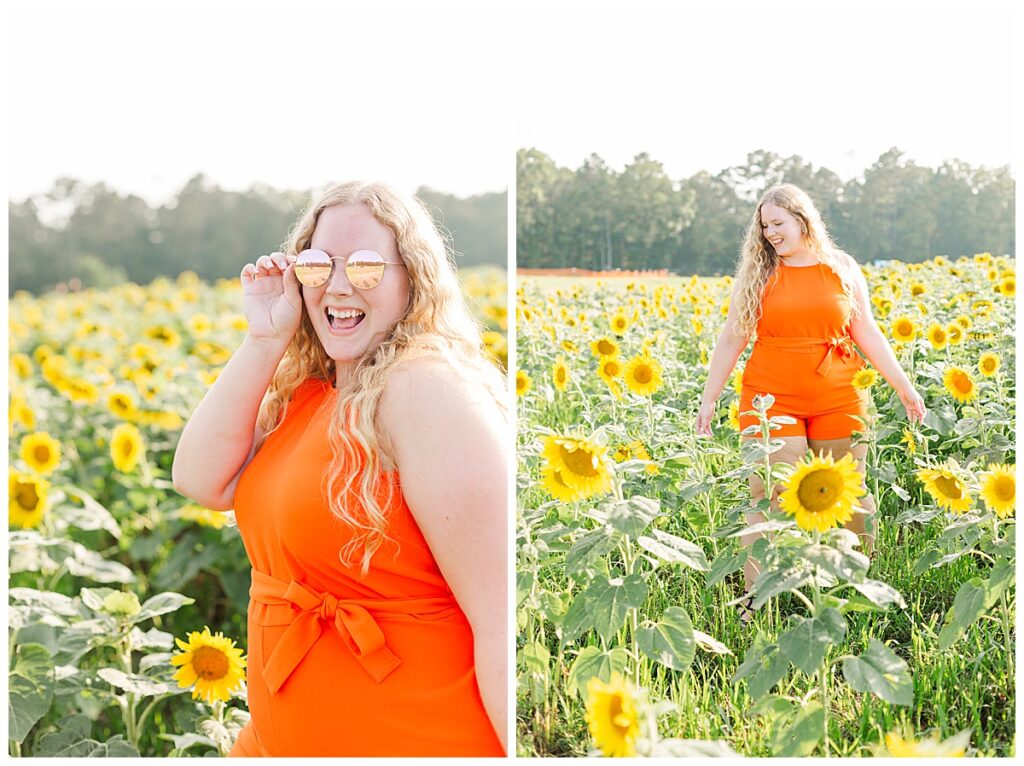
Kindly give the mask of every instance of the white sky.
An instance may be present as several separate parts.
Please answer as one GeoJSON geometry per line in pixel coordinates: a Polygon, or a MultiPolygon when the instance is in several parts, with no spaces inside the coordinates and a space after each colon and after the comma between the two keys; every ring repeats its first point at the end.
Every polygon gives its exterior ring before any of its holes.
{"type": "Polygon", "coordinates": [[[678,3],[643,7],[552,5],[531,8],[529,24],[519,30],[517,62],[518,98],[517,147],[536,147],[564,166],[575,168],[593,151],[618,170],[642,150],[664,163],[669,177],[679,180],[703,169],[713,173],[744,162],[748,153],[761,148],[786,156],[794,153],[847,179],[858,174],[894,145],[920,164],[935,166],[954,156],[975,165],[997,166],[1012,163],[1012,48],[1021,46],[1008,7],[967,3],[843,2],[678,3]]]}
{"type": "Polygon", "coordinates": [[[507,26],[504,11],[463,3],[358,3],[358,7],[306,2],[20,2],[8,12],[8,193],[17,200],[46,190],[58,176],[72,176],[141,195],[154,204],[172,196],[199,171],[226,188],[241,189],[259,181],[278,188],[304,189],[351,178],[383,179],[411,192],[421,184],[462,196],[508,188],[510,141],[507,108],[507,26]]]}

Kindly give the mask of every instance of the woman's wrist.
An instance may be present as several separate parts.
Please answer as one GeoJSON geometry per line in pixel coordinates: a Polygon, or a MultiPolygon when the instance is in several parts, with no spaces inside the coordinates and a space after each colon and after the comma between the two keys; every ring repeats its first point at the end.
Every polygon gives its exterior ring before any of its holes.
{"type": "Polygon", "coordinates": [[[265,338],[257,337],[247,333],[242,344],[257,350],[269,356],[275,356],[279,360],[283,357],[288,345],[289,341],[276,338],[265,338]]]}

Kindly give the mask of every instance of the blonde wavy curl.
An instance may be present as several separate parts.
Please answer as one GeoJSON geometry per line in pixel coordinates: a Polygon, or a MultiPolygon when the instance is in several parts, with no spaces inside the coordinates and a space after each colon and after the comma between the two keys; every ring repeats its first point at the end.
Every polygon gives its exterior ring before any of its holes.
{"type": "MultiPolygon", "coordinates": [[[[387,542],[394,543],[395,555],[399,546],[388,534],[388,511],[399,485],[396,471],[384,471],[383,456],[394,466],[395,455],[378,421],[378,405],[390,374],[401,364],[422,356],[443,360],[451,372],[486,389],[507,418],[502,376],[482,352],[481,327],[466,308],[451,252],[422,202],[385,184],[352,181],[331,186],[313,200],[300,217],[282,247],[282,252],[295,255],[309,247],[320,214],[330,206],[363,204],[393,234],[411,284],[408,310],[378,347],[368,350],[337,394],[335,412],[327,433],[333,457],[324,475],[323,487],[331,513],[350,526],[354,534],[338,555],[345,566],[352,566],[358,553],[362,573],[366,572],[375,553],[387,542]]],[[[303,303],[301,322],[272,380],[260,408],[257,422],[265,434],[257,445],[257,451],[282,421],[295,389],[310,377],[334,382],[336,375],[335,362],[324,351],[303,303]]]]}
{"type": "Polygon", "coordinates": [[[767,190],[759,200],[746,231],[737,268],[736,279],[739,284],[737,296],[740,302],[737,329],[740,334],[752,336],[755,332],[762,313],[762,301],[781,260],[772,245],[764,236],[761,224],[761,211],[764,204],[772,204],[785,209],[802,224],[804,245],[838,276],[851,308],[851,317],[859,316],[859,302],[855,300],[856,286],[854,275],[859,266],[853,258],[835,245],[819,212],[808,194],[794,184],[780,184],[767,190]]]}

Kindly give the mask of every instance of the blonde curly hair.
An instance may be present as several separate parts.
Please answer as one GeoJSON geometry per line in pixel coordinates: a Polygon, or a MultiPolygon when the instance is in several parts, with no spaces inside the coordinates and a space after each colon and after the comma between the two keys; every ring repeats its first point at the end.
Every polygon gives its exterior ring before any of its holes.
{"type": "Polygon", "coordinates": [[[754,335],[761,316],[763,299],[781,260],[771,243],[765,238],[762,228],[761,211],[764,204],[773,204],[786,210],[796,218],[801,225],[804,245],[838,276],[851,307],[852,316],[859,316],[859,307],[855,297],[855,271],[858,267],[853,258],[835,245],[820,214],[808,194],[795,185],[786,183],[771,187],[762,195],[747,227],[737,268],[738,296],[740,301],[737,330],[747,336],[754,335]]]}
{"type": "MultiPolygon", "coordinates": [[[[453,373],[482,386],[493,398],[500,410],[506,414],[502,376],[482,352],[481,326],[467,310],[450,251],[426,208],[420,201],[385,184],[352,181],[331,186],[314,198],[295,224],[281,251],[292,256],[308,248],[321,213],[329,207],[363,204],[394,236],[410,282],[410,299],[405,313],[377,348],[368,349],[337,393],[335,414],[327,431],[333,457],[324,475],[324,490],[331,512],[351,527],[353,536],[338,554],[345,566],[352,566],[358,554],[364,574],[374,554],[389,540],[387,511],[399,486],[395,472],[384,472],[382,456],[394,465],[394,453],[378,421],[378,405],[390,374],[402,363],[421,356],[444,360],[453,373]]],[[[337,368],[321,344],[303,302],[301,325],[289,344],[260,407],[258,422],[264,433],[257,450],[282,421],[295,389],[310,377],[334,382],[337,368]]]]}

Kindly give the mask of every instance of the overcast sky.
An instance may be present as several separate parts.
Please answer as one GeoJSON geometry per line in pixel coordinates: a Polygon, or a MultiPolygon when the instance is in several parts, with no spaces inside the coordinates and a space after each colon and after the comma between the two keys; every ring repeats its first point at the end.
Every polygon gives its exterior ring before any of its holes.
{"type": "Polygon", "coordinates": [[[511,140],[507,104],[507,37],[504,11],[480,8],[478,3],[360,3],[356,9],[336,3],[283,2],[20,2],[8,15],[9,119],[9,195],[17,199],[46,190],[59,175],[104,182],[157,203],[171,196],[199,171],[226,188],[241,189],[259,181],[279,188],[308,188],[351,178],[376,178],[413,192],[421,184],[461,196],[507,189],[511,140]]]}
{"type": "Polygon", "coordinates": [[[954,156],[976,165],[1004,165],[1012,162],[1012,47],[1020,47],[1008,7],[965,3],[859,2],[676,3],[672,6],[580,9],[577,5],[533,8],[529,25],[518,37],[518,147],[536,147],[573,169],[593,151],[618,170],[642,150],[663,162],[674,180],[743,163],[748,152],[763,148],[784,155],[796,154],[847,179],[858,174],[894,145],[920,164],[935,166],[954,156]]]}
{"type": "Polygon", "coordinates": [[[17,199],[46,190],[56,177],[68,175],[163,202],[199,171],[229,189],[264,183],[281,188],[308,188],[351,177],[381,178],[410,191],[423,184],[462,196],[507,188],[515,147],[537,147],[571,168],[595,151],[618,170],[643,150],[662,162],[673,179],[741,163],[755,148],[796,155],[852,178],[892,145],[931,167],[952,156],[984,166],[1011,163],[1012,48],[1019,45],[1007,6],[933,2],[769,2],[631,4],[591,2],[360,3],[260,2],[22,2],[9,11],[9,195],[17,199]]]}

